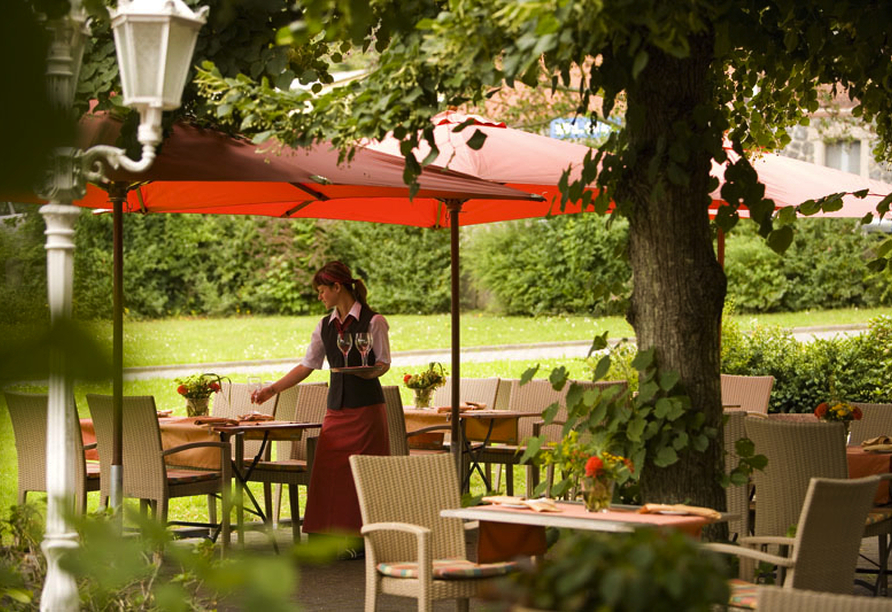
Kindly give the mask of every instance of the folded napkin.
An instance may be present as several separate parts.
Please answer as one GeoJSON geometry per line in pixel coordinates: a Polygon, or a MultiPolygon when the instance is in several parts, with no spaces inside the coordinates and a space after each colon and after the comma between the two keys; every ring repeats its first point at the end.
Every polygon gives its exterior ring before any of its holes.
{"type": "Polygon", "coordinates": [[[223,417],[206,416],[197,418],[194,420],[194,424],[199,425],[223,425],[227,426],[234,425],[238,425],[239,421],[223,417]]]}
{"type": "Polygon", "coordinates": [[[238,416],[238,420],[244,422],[256,422],[269,421],[274,420],[274,416],[255,411],[241,415],[238,416]]]}
{"type": "Polygon", "coordinates": [[[521,506],[525,506],[537,512],[562,512],[556,505],[555,500],[548,498],[527,499],[519,496],[496,495],[483,497],[482,501],[496,505],[521,506]]]}
{"type": "Polygon", "coordinates": [[[865,440],[861,442],[861,446],[864,447],[880,445],[888,445],[892,444],[892,436],[885,435],[881,435],[876,437],[865,440]]]}
{"type": "MultiPolygon", "coordinates": [[[[484,410],[487,408],[487,404],[482,402],[473,402],[469,401],[467,402],[463,402],[459,407],[459,411],[480,410],[484,410]]],[[[437,408],[437,412],[451,412],[451,406],[442,406],[437,408]]]]}
{"type": "Polygon", "coordinates": [[[172,415],[173,411],[172,409],[167,409],[163,410],[158,410],[156,415],[160,418],[166,417],[170,417],[172,415]]]}
{"type": "Polygon", "coordinates": [[[653,503],[644,505],[638,509],[638,513],[674,513],[698,516],[718,521],[721,517],[721,513],[713,509],[704,507],[692,506],[680,504],[656,504],[653,503]]]}

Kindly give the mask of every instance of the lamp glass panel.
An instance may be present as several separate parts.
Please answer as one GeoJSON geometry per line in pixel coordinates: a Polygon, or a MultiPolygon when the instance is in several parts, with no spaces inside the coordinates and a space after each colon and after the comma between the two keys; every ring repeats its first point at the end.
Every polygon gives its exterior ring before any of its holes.
{"type": "Polygon", "coordinates": [[[139,22],[139,27],[133,27],[137,23],[128,23],[127,26],[131,28],[134,55],[131,67],[135,69],[134,74],[129,77],[132,82],[132,96],[135,102],[146,103],[152,101],[159,101],[161,94],[159,90],[161,83],[160,79],[163,68],[161,62],[166,55],[166,51],[163,46],[166,26],[163,22],[144,22],[139,22]]]}
{"type": "Polygon", "coordinates": [[[179,19],[172,19],[168,43],[166,69],[164,77],[164,91],[163,108],[168,109],[179,107],[188,71],[191,64],[198,31],[193,22],[179,19]]]}

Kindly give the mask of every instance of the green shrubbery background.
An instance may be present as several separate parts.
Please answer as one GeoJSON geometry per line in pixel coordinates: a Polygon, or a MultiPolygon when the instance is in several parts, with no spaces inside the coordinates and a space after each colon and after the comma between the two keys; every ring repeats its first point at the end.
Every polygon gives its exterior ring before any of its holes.
{"type": "MultiPolygon", "coordinates": [[[[382,312],[407,315],[449,312],[449,231],[365,223],[210,215],[129,215],[125,216],[125,305],[130,318],[157,318],[181,315],[306,314],[320,311],[310,284],[311,274],[328,259],[347,261],[370,287],[372,304],[382,312]]],[[[628,226],[624,220],[587,215],[573,215],[462,228],[462,256],[465,305],[511,315],[586,314],[597,316],[623,313],[632,278],[625,254],[628,226]]],[[[871,274],[864,263],[879,237],[860,233],[854,220],[808,219],[798,222],[795,242],[783,257],[772,252],[747,221],[740,224],[727,238],[726,269],[729,281],[728,296],[739,312],[795,311],[889,304],[892,300],[891,273],[871,274]]],[[[44,225],[35,205],[19,218],[8,219],[0,235],[0,317],[24,319],[45,313],[45,278],[44,225]]],[[[74,309],[78,318],[107,318],[111,316],[112,217],[84,211],[76,226],[74,309]]]]}

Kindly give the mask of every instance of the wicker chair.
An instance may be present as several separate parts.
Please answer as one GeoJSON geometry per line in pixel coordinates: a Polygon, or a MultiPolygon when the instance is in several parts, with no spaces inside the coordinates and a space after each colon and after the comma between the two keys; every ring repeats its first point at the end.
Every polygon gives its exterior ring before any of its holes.
{"type": "Polygon", "coordinates": [[[849,444],[861,444],[864,440],[883,435],[892,436],[892,404],[870,403],[856,403],[851,404],[860,408],[863,414],[862,419],[851,423],[851,433],[849,444]]]}
{"type": "MultiPolygon", "coordinates": [[[[273,397],[259,405],[251,403],[251,390],[249,385],[245,383],[234,383],[224,382],[221,386],[221,391],[213,395],[212,416],[236,419],[240,416],[256,411],[269,415],[275,415],[278,396],[273,397]]],[[[245,440],[244,445],[244,457],[246,461],[254,459],[260,447],[261,442],[256,440],[245,440]]]]}
{"type": "MultiPolygon", "coordinates": [[[[749,535],[750,497],[751,484],[747,483],[740,485],[730,484],[726,489],[726,496],[727,512],[738,517],[728,522],[729,532],[739,538],[749,535]]],[[[725,411],[724,435],[725,461],[725,473],[728,474],[739,463],[739,457],[736,451],[736,441],[746,437],[745,423],[746,413],[742,411],[725,411]]]]}
{"type": "Polygon", "coordinates": [[[737,410],[767,414],[771,392],[773,387],[774,376],[745,376],[721,374],[721,399],[727,410],[737,410]]]}
{"type": "MultiPolygon", "coordinates": [[[[768,463],[764,470],[754,472],[753,480],[756,491],[756,507],[754,529],[755,536],[783,536],[797,522],[811,477],[845,479],[849,475],[845,451],[845,436],[843,423],[806,422],[792,422],[750,417],[745,420],[746,434],[754,443],[756,452],[767,457],[768,463]]],[[[879,557],[876,590],[885,590],[889,551],[889,535],[892,528],[892,509],[872,509],[862,527],[864,537],[877,537],[879,557]]]]}
{"type": "MultiPolygon", "coordinates": [[[[222,496],[222,532],[224,544],[229,540],[229,495],[231,468],[230,444],[222,442],[195,442],[174,447],[167,450],[163,449],[155,402],[153,396],[124,396],[123,401],[123,435],[122,439],[123,493],[124,497],[139,498],[142,511],[151,506],[155,518],[167,524],[168,506],[170,498],[203,495],[208,495],[210,523],[216,523],[216,495],[222,496]],[[165,457],[188,449],[202,447],[219,448],[221,456],[220,471],[168,468],[165,464],[165,457]]],[[[99,451],[103,496],[111,469],[113,430],[113,398],[109,395],[87,394],[87,401],[93,420],[99,451]]]]}
{"type": "MultiPolygon", "coordinates": [[[[484,403],[488,409],[494,409],[500,384],[500,378],[486,378],[482,379],[462,378],[460,382],[460,402],[475,402],[484,403]]],[[[435,389],[432,401],[435,406],[450,406],[452,401],[452,392],[451,377],[447,377],[445,385],[435,389]]]]}
{"type": "MultiPolygon", "coordinates": [[[[795,538],[785,537],[748,537],[740,539],[740,546],[716,543],[703,544],[707,549],[753,559],[788,568],[783,586],[788,589],[807,589],[831,593],[851,594],[863,529],[880,477],[874,476],[868,478],[844,480],[814,478],[810,479],[800,515],[795,538]],[[757,547],[768,544],[790,546],[790,556],[779,556],[760,551],[757,547]]],[[[732,593],[731,604],[741,606],[742,602],[732,593]]],[[[731,584],[740,585],[741,581],[734,580],[731,584]]]]}
{"type": "MultiPolygon", "coordinates": [[[[18,504],[25,504],[28,492],[46,491],[46,464],[48,399],[46,394],[25,394],[8,391],[4,393],[14,431],[18,470],[18,504]]],[[[74,435],[75,447],[75,496],[76,508],[82,513],[86,511],[87,492],[100,490],[100,473],[99,464],[86,462],[84,456],[85,449],[79,427],[74,435]]],[[[96,444],[91,444],[87,448],[94,448],[96,444]]]]}
{"type": "Polygon", "coordinates": [[[842,595],[837,595],[798,589],[788,589],[772,586],[759,586],[756,590],[756,599],[759,612],[888,612],[892,606],[889,600],[885,598],[870,598],[862,596],[842,595]]]}
{"type": "MultiPolygon", "coordinates": [[[[281,485],[288,485],[293,541],[297,542],[300,538],[300,525],[299,486],[308,487],[312,468],[312,458],[308,452],[308,437],[318,429],[305,429],[301,441],[278,443],[276,460],[262,460],[257,462],[250,476],[250,481],[264,483],[266,514],[266,521],[278,525],[281,496],[281,485]],[[274,503],[270,491],[270,484],[278,484],[274,503]]],[[[298,384],[280,394],[276,411],[276,420],[322,424],[327,408],[328,385],[310,384],[298,384]]]]}
{"type": "Polygon", "coordinates": [[[385,399],[387,421],[390,450],[390,456],[406,456],[410,454],[410,450],[408,445],[405,419],[399,387],[394,385],[382,386],[385,399]]]}
{"type": "Polygon", "coordinates": [[[366,581],[365,611],[371,612],[376,609],[377,595],[381,593],[418,598],[418,611],[431,611],[433,600],[456,598],[458,610],[468,610],[468,598],[476,596],[478,590],[496,577],[513,570],[514,563],[475,564],[467,560],[464,530],[460,521],[441,517],[440,510],[460,507],[459,488],[456,472],[450,454],[422,456],[383,457],[353,455],[350,459],[363,520],[362,533],[365,539],[366,581]]]}

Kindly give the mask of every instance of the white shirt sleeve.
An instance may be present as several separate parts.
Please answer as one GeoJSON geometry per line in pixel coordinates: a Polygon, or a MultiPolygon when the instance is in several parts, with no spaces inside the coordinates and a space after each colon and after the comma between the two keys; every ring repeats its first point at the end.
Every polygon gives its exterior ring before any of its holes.
{"type": "Polygon", "coordinates": [[[370,319],[369,330],[372,335],[373,349],[376,357],[376,361],[388,364],[391,364],[391,358],[389,340],[389,326],[385,318],[381,314],[377,314],[370,319]]]}
{"type": "Polygon", "coordinates": [[[325,350],[321,336],[322,322],[321,319],[312,333],[309,346],[301,364],[312,369],[322,369],[325,358],[325,350]]]}

